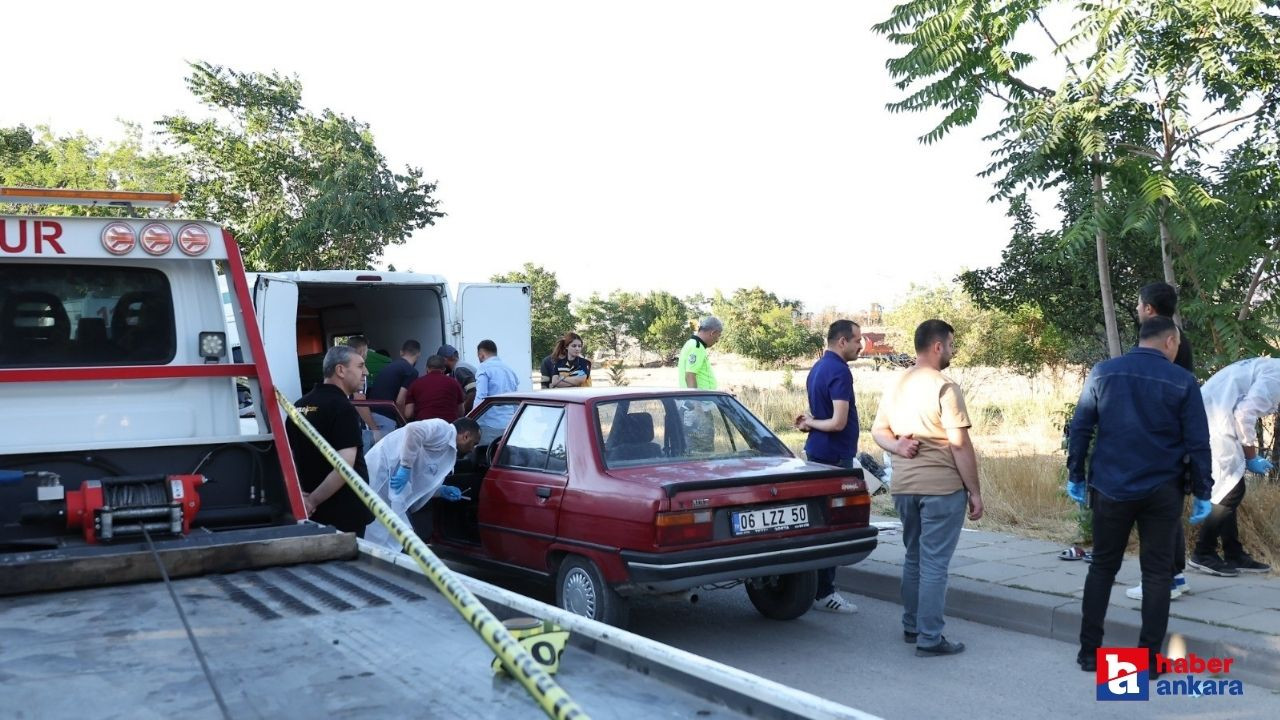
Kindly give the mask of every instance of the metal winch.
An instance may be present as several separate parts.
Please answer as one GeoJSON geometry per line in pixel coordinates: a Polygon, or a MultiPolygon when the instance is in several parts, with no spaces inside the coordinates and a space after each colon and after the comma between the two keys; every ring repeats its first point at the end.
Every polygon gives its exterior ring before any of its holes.
{"type": "Polygon", "coordinates": [[[52,472],[25,473],[38,479],[37,502],[24,504],[21,517],[25,524],[65,519],[67,529],[82,531],[87,543],[95,543],[139,536],[144,534],[181,536],[189,532],[191,524],[200,507],[198,488],[208,480],[203,475],[153,475],[109,477],[83,481],[77,490],[65,490],[60,477],[52,472]]]}

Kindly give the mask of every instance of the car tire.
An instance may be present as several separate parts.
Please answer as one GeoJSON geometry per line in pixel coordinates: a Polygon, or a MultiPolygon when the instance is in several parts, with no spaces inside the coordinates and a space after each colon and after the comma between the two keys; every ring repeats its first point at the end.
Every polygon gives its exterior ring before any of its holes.
{"type": "Polygon", "coordinates": [[[791,620],[801,617],[811,608],[817,590],[818,576],[816,570],[789,574],[749,579],[745,584],[748,597],[757,610],[765,617],[776,620],[791,620]]]}
{"type": "Polygon", "coordinates": [[[559,607],[573,613],[617,627],[625,628],[629,615],[629,606],[626,600],[605,582],[597,566],[587,558],[572,555],[565,558],[560,565],[557,575],[556,600],[559,607]]]}

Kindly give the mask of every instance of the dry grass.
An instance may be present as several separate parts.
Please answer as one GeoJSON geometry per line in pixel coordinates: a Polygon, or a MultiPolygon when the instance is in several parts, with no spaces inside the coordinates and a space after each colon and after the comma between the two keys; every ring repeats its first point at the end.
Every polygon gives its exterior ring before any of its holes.
{"type": "Polygon", "coordinates": [[[1259,480],[1250,482],[1238,515],[1242,543],[1250,553],[1258,559],[1269,564],[1274,568],[1280,568],[1280,485],[1259,480]]]}

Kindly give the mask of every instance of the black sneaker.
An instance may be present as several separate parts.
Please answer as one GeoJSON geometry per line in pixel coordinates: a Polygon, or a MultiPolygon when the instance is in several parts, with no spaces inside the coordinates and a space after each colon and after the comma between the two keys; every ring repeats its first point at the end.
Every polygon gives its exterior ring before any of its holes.
{"type": "Polygon", "coordinates": [[[1097,667],[1096,660],[1096,652],[1083,653],[1083,651],[1077,655],[1076,662],[1083,671],[1092,673],[1096,672],[1097,667]]]}
{"type": "Polygon", "coordinates": [[[1224,577],[1234,577],[1239,574],[1235,566],[1225,561],[1216,554],[1204,554],[1196,553],[1187,558],[1187,566],[1198,571],[1206,574],[1224,577]]]}
{"type": "Polygon", "coordinates": [[[1251,557],[1247,552],[1237,557],[1238,556],[1234,556],[1225,560],[1225,562],[1235,567],[1238,572],[1251,573],[1257,573],[1261,574],[1270,572],[1271,566],[1258,561],[1251,557]]]}
{"type": "Polygon", "coordinates": [[[953,643],[942,637],[940,642],[936,645],[928,647],[922,647],[918,645],[915,652],[916,656],[923,657],[933,657],[959,654],[964,651],[965,647],[963,643],[953,643]]]}
{"type": "Polygon", "coordinates": [[[903,639],[905,643],[912,644],[916,643],[918,636],[918,632],[903,631],[903,639]]]}

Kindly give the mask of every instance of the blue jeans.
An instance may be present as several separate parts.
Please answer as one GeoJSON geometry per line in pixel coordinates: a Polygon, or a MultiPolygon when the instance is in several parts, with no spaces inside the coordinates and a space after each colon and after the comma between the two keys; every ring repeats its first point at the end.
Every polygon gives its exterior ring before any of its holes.
{"type": "MultiPolygon", "coordinates": [[[[375,412],[370,414],[378,428],[380,436],[384,437],[388,434],[396,429],[396,422],[392,419],[375,412]]],[[[375,443],[372,429],[365,427],[362,431],[362,441],[364,448],[364,453],[367,455],[372,447],[375,443]]]]}
{"type": "MultiPolygon", "coordinates": [[[[836,567],[818,569],[818,582],[815,600],[827,597],[835,592],[835,583],[836,567]]],[[[853,456],[832,459],[823,459],[810,456],[806,459],[812,462],[824,464],[849,469],[853,468],[853,456]]]]}
{"type": "Polygon", "coordinates": [[[895,494],[893,500],[902,524],[903,542],[906,550],[901,587],[903,606],[903,626],[905,631],[919,633],[916,644],[920,647],[931,647],[941,643],[944,624],[944,614],[949,564],[955,550],[967,510],[967,492],[960,490],[947,495],[895,494]]]}

